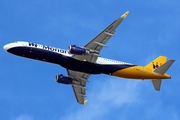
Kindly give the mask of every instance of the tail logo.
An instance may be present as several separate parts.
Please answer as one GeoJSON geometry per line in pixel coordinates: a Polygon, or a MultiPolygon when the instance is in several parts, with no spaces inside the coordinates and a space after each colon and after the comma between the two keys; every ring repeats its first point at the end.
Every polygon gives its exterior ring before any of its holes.
{"type": "Polygon", "coordinates": [[[162,65],[162,63],[160,63],[160,66],[158,62],[156,62],[156,65],[153,61],[152,63],[153,65],[153,69],[156,69],[162,65]]]}

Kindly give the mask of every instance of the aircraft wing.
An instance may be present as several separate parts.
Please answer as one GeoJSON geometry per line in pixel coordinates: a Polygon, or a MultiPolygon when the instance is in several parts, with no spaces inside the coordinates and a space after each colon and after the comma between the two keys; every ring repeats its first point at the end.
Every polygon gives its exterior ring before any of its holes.
{"type": "Polygon", "coordinates": [[[87,80],[90,75],[90,74],[80,72],[67,69],[67,70],[69,77],[70,77],[76,80],[72,86],[74,93],[76,97],[77,102],[84,105],[86,104],[87,100],[84,100],[84,99],[86,96],[86,84],[87,80]]]}
{"type": "MultiPolygon", "coordinates": [[[[79,60],[84,61],[92,62],[92,63],[96,62],[97,59],[99,55],[101,49],[106,46],[106,44],[110,38],[114,35],[116,29],[119,25],[126,17],[128,15],[129,11],[128,11],[125,13],[119,18],[112,23],[106,28],[98,35],[83,47],[90,51],[90,54],[84,55],[73,55],[72,57],[79,60]]],[[[74,84],[72,85],[73,89],[74,92],[78,103],[82,104],[86,104],[87,102],[87,100],[84,101],[84,99],[86,96],[86,84],[87,80],[90,75],[91,74],[79,72],[77,71],[73,71],[68,69],[67,71],[69,76],[70,77],[76,80],[74,84]]]]}
{"type": "Polygon", "coordinates": [[[110,38],[114,35],[116,29],[119,25],[126,17],[128,15],[129,11],[128,11],[125,13],[119,18],[112,23],[106,28],[98,35],[83,47],[87,49],[90,51],[90,54],[84,55],[73,55],[72,57],[79,60],[91,62],[93,63],[96,62],[97,58],[99,55],[101,49],[106,46],[106,44],[110,38]]]}

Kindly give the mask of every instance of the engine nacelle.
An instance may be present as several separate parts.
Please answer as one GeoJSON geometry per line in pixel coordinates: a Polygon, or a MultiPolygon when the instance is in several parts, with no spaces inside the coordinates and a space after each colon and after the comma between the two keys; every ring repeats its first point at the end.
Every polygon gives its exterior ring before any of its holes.
{"type": "Polygon", "coordinates": [[[81,55],[88,54],[90,52],[84,48],[76,46],[77,45],[70,45],[69,48],[69,52],[72,54],[81,55]]]}
{"type": "Polygon", "coordinates": [[[64,84],[72,84],[73,83],[73,79],[69,77],[65,76],[64,77],[61,73],[60,75],[56,75],[56,82],[64,84]]]}

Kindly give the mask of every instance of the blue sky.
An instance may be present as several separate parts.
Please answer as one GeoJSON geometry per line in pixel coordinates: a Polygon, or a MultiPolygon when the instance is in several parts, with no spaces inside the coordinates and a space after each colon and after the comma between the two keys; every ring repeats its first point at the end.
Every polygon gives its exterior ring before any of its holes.
{"type": "Polygon", "coordinates": [[[109,0],[90,0],[86,1],[82,0],[52,0],[54,1],[46,0],[0,0],[0,45],[2,49],[0,51],[1,58],[0,63],[0,116],[2,120],[60,120],[69,119],[79,120],[84,119],[88,120],[111,119],[132,119],[137,120],[141,119],[152,120],[180,120],[180,79],[179,81],[180,59],[179,55],[180,47],[179,41],[180,35],[180,7],[180,0],[138,0],[140,1],[128,0],[115,1],[109,0]],[[164,55],[176,60],[168,72],[173,78],[170,80],[163,81],[160,93],[155,91],[152,85],[151,81],[142,81],[128,80],[112,77],[105,75],[92,75],[89,79],[87,86],[88,105],[84,106],[77,104],[72,88],[66,85],[58,84],[55,81],[55,74],[62,74],[67,75],[66,70],[60,66],[28,59],[18,57],[8,53],[3,50],[3,46],[8,43],[19,40],[28,41],[52,46],[67,49],[69,45],[75,44],[79,46],[83,46],[98,34],[113,21],[123,14],[126,10],[130,10],[128,17],[122,23],[117,30],[114,37],[108,42],[107,47],[101,51],[101,56],[117,60],[125,61],[140,65],[145,65],[155,58],[160,55],[164,55]]]}

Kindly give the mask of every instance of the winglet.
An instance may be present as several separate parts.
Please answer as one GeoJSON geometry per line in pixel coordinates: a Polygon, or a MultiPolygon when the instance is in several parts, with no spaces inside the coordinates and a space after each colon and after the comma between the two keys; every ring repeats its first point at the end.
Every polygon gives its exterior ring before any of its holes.
{"type": "Polygon", "coordinates": [[[129,13],[129,11],[125,12],[122,16],[122,18],[126,18],[129,13]]]}
{"type": "Polygon", "coordinates": [[[84,105],[86,105],[88,101],[89,100],[85,100],[84,103],[84,105]]]}

